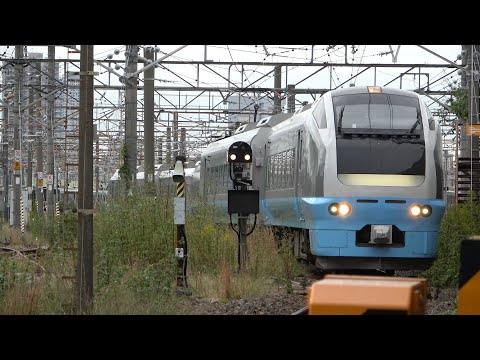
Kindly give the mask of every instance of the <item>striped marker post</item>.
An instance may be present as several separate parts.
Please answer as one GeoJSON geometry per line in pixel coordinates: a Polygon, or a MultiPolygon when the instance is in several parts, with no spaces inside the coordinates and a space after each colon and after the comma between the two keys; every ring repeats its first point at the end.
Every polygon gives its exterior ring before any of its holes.
{"type": "Polygon", "coordinates": [[[185,197],[185,182],[178,182],[176,186],[176,197],[185,197]]]}
{"type": "Polygon", "coordinates": [[[187,278],[184,270],[184,266],[186,261],[185,240],[184,234],[185,214],[185,182],[177,182],[176,185],[176,197],[174,201],[174,205],[175,207],[174,211],[175,215],[174,218],[174,222],[177,228],[176,251],[177,263],[177,287],[187,287],[187,278]]]}
{"type": "Polygon", "coordinates": [[[55,207],[56,224],[58,232],[60,229],[60,215],[59,202],[56,202],[55,207]]]}
{"type": "Polygon", "coordinates": [[[25,224],[24,211],[24,207],[23,196],[21,196],[20,201],[20,214],[21,220],[20,218],[21,224],[21,230],[22,238],[25,231],[25,224]]]}
{"type": "Polygon", "coordinates": [[[175,255],[177,259],[177,290],[182,289],[185,293],[189,292],[187,281],[187,260],[188,256],[187,249],[187,240],[185,232],[186,203],[185,194],[186,188],[184,166],[185,158],[181,156],[177,156],[173,175],[173,179],[176,184],[176,196],[174,199],[174,223],[176,226],[176,242],[175,255]]]}

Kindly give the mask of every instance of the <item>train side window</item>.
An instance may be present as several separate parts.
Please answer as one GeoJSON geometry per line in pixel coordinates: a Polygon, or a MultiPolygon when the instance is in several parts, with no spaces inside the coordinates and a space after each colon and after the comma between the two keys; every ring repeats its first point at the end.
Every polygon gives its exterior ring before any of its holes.
{"type": "Polygon", "coordinates": [[[314,117],[317,124],[318,128],[327,128],[326,113],[325,111],[324,100],[325,99],[321,98],[312,113],[314,117]]]}

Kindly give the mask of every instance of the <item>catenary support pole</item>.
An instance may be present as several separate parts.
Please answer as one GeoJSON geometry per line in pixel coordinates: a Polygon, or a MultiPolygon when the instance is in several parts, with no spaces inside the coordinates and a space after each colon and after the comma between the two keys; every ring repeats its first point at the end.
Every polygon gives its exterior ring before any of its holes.
{"type": "Polygon", "coordinates": [[[80,119],[79,174],[78,209],[78,248],[76,282],[76,291],[74,299],[74,304],[78,313],[85,313],[90,310],[93,302],[93,110],[94,94],[93,84],[94,80],[93,69],[93,45],[82,45],[80,59],[81,59],[80,68],[80,119]]]}
{"type": "Polygon", "coordinates": [[[127,153],[127,164],[131,177],[132,184],[136,182],[137,162],[137,87],[138,81],[137,76],[128,77],[128,75],[137,72],[138,56],[138,45],[128,45],[126,50],[127,72],[125,79],[125,142],[127,153]]]}
{"type": "MultiPolygon", "coordinates": [[[[19,112],[20,106],[21,108],[23,73],[23,67],[21,63],[17,62],[15,65],[15,91],[13,99],[14,129],[14,173],[13,190],[14,188],[13,197],[13,225],[16,229],[20,227],[20,207],[21,185],[21,150],[20,131],[21,127],[20,123],[21,119],[21,115],[19,112]]],[[[23,59],[23,46],[18,44],[15,48],[15,54],[17,59],[23,59]]]]}
{"type": "MultiPolygon", "coordinates": [[[[144,179],[146,184],[154,184],[154,85],[155,67],[151,67],[144,72],[144,157],[145,161],[144,165],[145,169],[145,175],[144,179]]],[[[146,47],[144,50],[144,57],[148,60],[154,61],[154,47],[146,47]]]]}
{"type": "MultiPolygon", "coordinates": [[[[55,112],[55,107],[54,94],[48,95],[47,106],[47,117],[46,121],[47,133],[47,216],[49,222],[53,223],[54,217],[54,185],[55,181],[54,176],[54,146],[53,142],[54,137],[53,132],[54,132],[55,112]]],[[[55,62],[51,61],[48,64],[48,83],[49,87],[47,91],[52,92],[55,85],[55,62]]],[[[52,60],[55,59],[55,46],[49,45],[48,48],[48,59],[52,60]]],[[[51,243],[54,239],[50,239],[51,243]]],[[[49,235],[53,237],[53,234],[49,235]]]]}

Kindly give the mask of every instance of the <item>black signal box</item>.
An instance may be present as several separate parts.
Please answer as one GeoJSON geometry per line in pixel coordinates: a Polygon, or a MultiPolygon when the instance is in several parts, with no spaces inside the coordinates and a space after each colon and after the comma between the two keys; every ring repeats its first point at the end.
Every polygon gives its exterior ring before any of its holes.
{"type": "Polygon", "coordinates": [[[259,190],[228,190],[228,214],[259,214],[259,190]]]}

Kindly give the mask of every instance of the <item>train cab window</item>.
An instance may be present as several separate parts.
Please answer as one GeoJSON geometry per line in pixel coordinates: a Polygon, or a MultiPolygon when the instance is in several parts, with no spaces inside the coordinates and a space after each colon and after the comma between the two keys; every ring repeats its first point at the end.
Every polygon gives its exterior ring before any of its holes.
{"type": "Polygon", "coordinates": [[[390,112],[390,107],[387,96],[384,94],[372,94],[370,97],[370,112],[371,128],[380,129],[387,129],[392,128],[390,112]]]}
{"type": "Polygon", "coordinates": [[[398,95],[389,95],[390,100],[392,105],[393,117],[393,128],[398,129],[406,129],[410,130],[413,128],[417,130],[422,130],[423,128],[421,118],[421,114],[418,99],[413,97],[404,96],[398,95]]]}
{"type": "Polygon", "coordinates": [[[336,127],[347,128],[370,128],[369,111],[369,94],[359,94],[357,95],[338,96],[333,98],[335,113],[336,127]]]}
{"type": "Polygon", "coordinates": [[[417,98],[405,96],[388,94],[357,94],[353,95],[344,95],[333,97],[336,128],[353,129],[379,129],[422,130],[422,125],[419,103],[417,98]]]}
{"type": "Polygon", "coordinates": [[[317,105],[313,111],[313,115],[316,121],[318,128],[322,129],[323,128],[327,128],[326,113],[325,111],[324,100],[323,98],[320,98],[317,105]]]}

